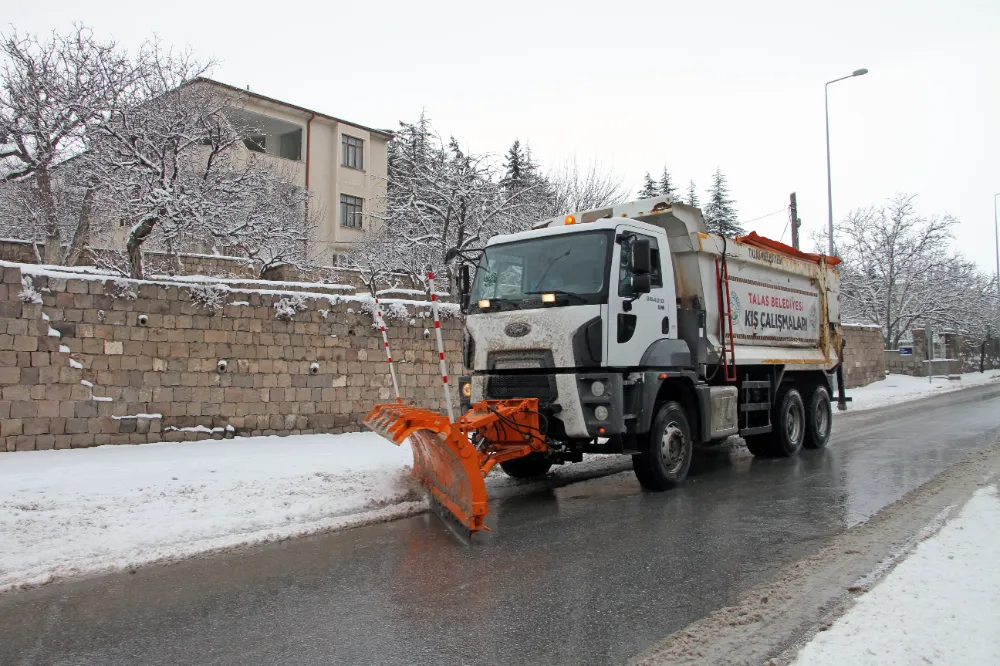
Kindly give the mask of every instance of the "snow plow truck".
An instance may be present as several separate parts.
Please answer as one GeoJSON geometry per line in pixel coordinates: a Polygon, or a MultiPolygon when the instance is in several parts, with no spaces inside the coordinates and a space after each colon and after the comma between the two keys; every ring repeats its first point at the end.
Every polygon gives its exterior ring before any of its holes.
{"type": "Polygon", "coordinates": [[[631,456],[637,482],[650,491],[666,491],[685,480],[694,450],[740,434],[754,456],[792,456],[828,445],[832,424],[831,396],[834,376],[839,377],[839,406],[844,409],[838,259],[810,254],[754,234],[731,240],[708,232],[699,209],[659,197],[547,219],[522,233],[492,237],[479,258],[473,281],[464,269],[459,280],[466,320],[463,344],[464,364],[472,374],[459,378],[460,409],[458,418],[403,404],[379,404],[366,416],[365,425],[399,445],[409,438],[414,454],[414,474],[426,485],[434,507],[469,535],[484,528],[488,510],[485,477],[496,463],[511,477],[526,478],[544,475],[552,465],[580,461],[585,453],[617,453],[631,456]]]}

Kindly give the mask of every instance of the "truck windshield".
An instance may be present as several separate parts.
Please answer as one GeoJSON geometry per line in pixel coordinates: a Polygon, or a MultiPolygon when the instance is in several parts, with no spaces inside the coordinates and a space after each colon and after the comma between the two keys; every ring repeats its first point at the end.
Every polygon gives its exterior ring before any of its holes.
{"type": "Polygon", "coordinates": [[[607,297],[607,271],[613,234],[607,230],[557,235],[492,246],[486,249],[478,267],[470,298],[473,311],[478,311],[477,302],[486,299],[511,303],[520,308],[541,307],[541,293],[555,293],[558,297],[555,303],[566,305],[604,303],[607,297]]]}

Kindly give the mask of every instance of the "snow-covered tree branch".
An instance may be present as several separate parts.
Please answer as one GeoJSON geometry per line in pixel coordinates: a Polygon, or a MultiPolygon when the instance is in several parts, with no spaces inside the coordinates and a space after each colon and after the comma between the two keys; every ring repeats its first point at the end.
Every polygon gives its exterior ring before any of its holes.
{"type": "Polygon", "coordinates": [[[926,325],[952,330],[982,340],[992,331],[996,335],[998,307],[995,282],[973,264],[951,250],[951,229],[958,221],[949,215],[924,217],[917,214],[914,207],[915,195],[897,194],[881,206],[852,210],[837,227],[836,243],[841,260],[842,304],[845,318],[881,325],[886,348],[897,348],[902,336],[912,329],[926,325]]]}
{"type": "MultiPolygon", "coordinates": [[[[85,241],[93,196],[84,180],[77,180],[75,188],[54,183],[54,170],[88,149],[90,132],[109,117],[118,104],[120,93],[135,82],[137,70],[126,54],[114,42],[97,40],[88,28],[78,26],[67,34],[54,33],[47,39],[15,31],[0,37],[0,57],[4,58],[0,76],[0,182],[30,181],[31,196],[17,196],[15,209],[8,214],[22,218],[21,225],[16,235],[37,241],[44,231],[45,262],[55,264],[63,262],[62,245],[68,216],[83,214],[79,237],[71,253],[76,257],[85,241]]],[[[7,217],[7,224],[17,223],[7,217]]]]}

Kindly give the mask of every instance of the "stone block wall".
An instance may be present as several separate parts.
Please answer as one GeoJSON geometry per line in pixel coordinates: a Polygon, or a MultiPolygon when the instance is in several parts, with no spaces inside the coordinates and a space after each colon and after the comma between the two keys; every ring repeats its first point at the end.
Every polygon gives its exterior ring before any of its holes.
{"type": "Polygon", "coordinates": [[[844,325],[842,329],[845,343],[844,354],[845,387],[850,388],[855,388],[867,385],[878,380],[884,379],[886,371],[883,358],[883,338],[879,327],[844,325]]]}
{"type": "MultiPolygon", "coordinates": [[[[35,249],[30,241],[26,241],[10,239],[0,240],[0,261],[5,261],[21,263],[36,263],[35,249]]],[[[44,244],[39,244],[39,253],[44,248],[44,244]]]]}
{"type": "MultiPolygon", "coordinates": [[[[298,295],[219,291],[220,305],[211,308],[195,288],[158,283],[22,275],[20,267],[5,267],[0,288],[0,452],[264,434],[335,433],[360,429],[361,418],[375,404],[393,399],[380,333],[373,328],[368,301],[339,297],[305,299],[298,295]]],[[[387,306],[393,317],[386,323],[405,401],[435,409],[444,408],[437,356],[428,304],[397,302],[387,306]]],[[[453,306],[445,305],[442,326],[449,368],[455,376],[461,373],[461,322],[453,306]]]]}

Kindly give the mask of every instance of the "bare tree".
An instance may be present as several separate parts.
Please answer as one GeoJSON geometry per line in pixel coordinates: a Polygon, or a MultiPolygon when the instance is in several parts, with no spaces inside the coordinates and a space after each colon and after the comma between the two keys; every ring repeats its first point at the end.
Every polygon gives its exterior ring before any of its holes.
{"type": "Polygon", "coordinates": [[[32,227],[38,224],[44,231],[45,263],[62,263],[62,245],[67,207],[76,215],[83,214],[83,228],[70,254],[77,258],[85,240],[93,196],[84,178],[74,182],[77,196],[61,196],[53,182],[53,170],[70,158],[87,150],[89,132],[109,116],[137,75],[130,58],[114,43],[98,41],[87,27],[78,26],[64,36],[54,32],[48,40],[15,31],[0,37],[0,52],[4,60],[0,76],[0,181],[31,180],[34,194],[20,198],[21,212],[25,217],[26,227],[17,235],[34,239],[37,235],[32,227]]]}
{"type": "Polygon", "coordinates": [[[248,199],[260,181],[257,171],[260,157],[244,149],[243,140],[250,130],[236,126],[227,112],[240,102],[208,85],[195,80],[207,67],[185,54],[178,55],[161,49],[158,44],[148,44],[138,58],[144,75],[130,96],[106,122],[97,127],[93,137],[94,171],[115,205],[117,214],[132,222],[126,245],[131,277],[143,278],[142,246],[157,229],[168,246],[175,245],[182,233],[211,228],[220,222],[244,216],[248,199]]]}
{"type": "Polygon", "coordinates": [[[235,254],[255,260],[260,267],[258,277],[262,277],[268,270],[281,265],[303,266],[307,264],[307,246],[313,238],[324,213],[323,209],[317,207],[310,192],[293,184],[293,174],[262,161],[246,173],[240,184],[246,195],[235,199],[236,206],[227,207],[225,214],[206,220],[207,224],[193,231],[197,237],[210,237],[217,247],[221,246],[235,254]]]}
{"type": "Polygon", "coordinates": [[[374,298],[380,290],[398,287],[401,279],[408,279],[411,287],[422,285],[421,277],[418,273],[420,260],[413,257],[408,251],[411,246],[400,242],[398,237],[390,229],[382,228],[368,231],[346,256],[344,267],[356,272],[365,287],[374,298]]]}
{"type": "Polygon", "coordinates": [[[969,293],[966,286],[975,268],[950,252],[951,228],[957,221],[950,216],[921,217],[915,213],[913,203],[916,195],[896,195],[884,205],[852,211],[838,226],[838,251],[842,259],[842,289],[844,316],[878,324],[882,327],[886,347],[897,347],[900,337],[912,327],[926,322],[957,328],[966,313],[969,293]]]}
{"type": "Polygon", "coordinates": [[[624,179],[609,168],[596,161],[582,166],[574,157],[552,169],[546,177],[551,191],[544,213],[539,219],[571,212],[599,208],[622,203],[628,199],[629,192],[624,185],[624,179]]]}

